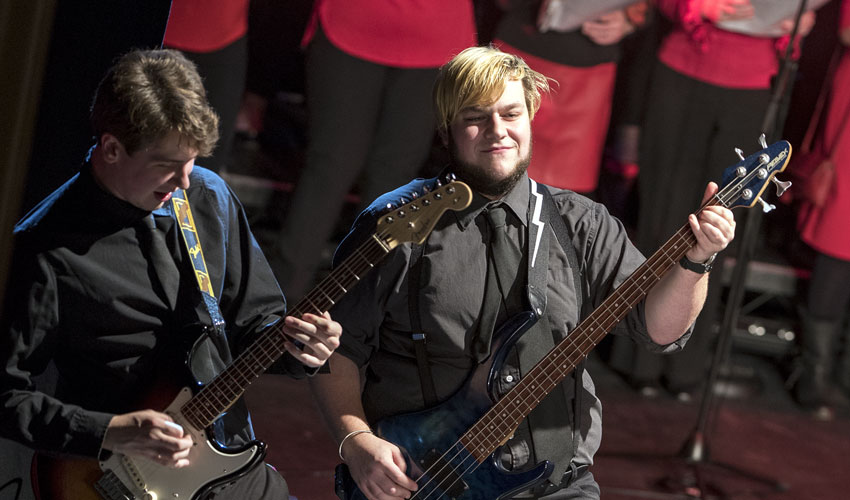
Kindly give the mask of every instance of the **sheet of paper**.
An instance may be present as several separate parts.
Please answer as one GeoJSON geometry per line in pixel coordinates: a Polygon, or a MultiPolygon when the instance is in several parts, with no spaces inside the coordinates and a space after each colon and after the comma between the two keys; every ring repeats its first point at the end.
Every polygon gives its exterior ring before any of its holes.
{"type": "MultiPolygon", "coordinates": [[[[785,19],[793,18],[799,8],[801,0],[750,0],[755,10],[755,16],[749,19],[719,22],[718,27],[730,31],[764,37],[777,37],[784,34],[778,25],[785,19]]],[[[830,0],[808,0],[806,4],[806,10],[818,9],[830,0]]]]}
{"type": "Polygon", "coordinates": [[[639,0],[544,0],[539,11],[537,22],[538,29],[543,32],[552,30],[562,32],[571,31],[580,27],[582,23],[595,18],[602,14],[625,7],[639,0]]]}

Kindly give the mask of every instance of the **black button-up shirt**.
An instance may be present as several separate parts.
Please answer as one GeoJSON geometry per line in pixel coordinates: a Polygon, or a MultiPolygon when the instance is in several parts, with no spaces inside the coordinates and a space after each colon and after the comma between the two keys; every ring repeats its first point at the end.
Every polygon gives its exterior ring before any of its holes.
{"type": "MultiPolygon", "coordinates": [[[[170,368],[181,368],[190,346],[199,336],[197,325],[203,316],[198,287],[168,204],[154,212],[182,274],[176,314],[155,290],[155,276],[139,244],[142,219],[151,215],[105,192],[96,184],[89,164],[81,172],[43,201],[16,226],[16,250],[3,321],[2,355],[4,364],[0,376],[0,434],[36,449],[95,457],[112,414],[146,408],[162,410],[172,401],[168,398],[153,405],[142,395],[172,388],[151,386],[170,368]],[[55,365],[56,389],[35,385],[34,376],[45,372],[50,364],[55,365]]],[[[283,316],[286,304],[274,277],[250,229],[242,207],[221,178],[204,168],[194,167],[188,194],[215,296],[227,325],[225,337],[203,343],[191,365],[198,378],[210,378],[258,331],[283,316]]],[[[252,434],[244,408],[237,404],[231,417],[215,430],[218,438],[227,441],[248,439],[252,434]]],[[[277,369],[299,375],[305,373],[302,365],[286,353],[277,369]]],[[[189,377],[171,380],[174,391],[194,381],[189,377]]]]}

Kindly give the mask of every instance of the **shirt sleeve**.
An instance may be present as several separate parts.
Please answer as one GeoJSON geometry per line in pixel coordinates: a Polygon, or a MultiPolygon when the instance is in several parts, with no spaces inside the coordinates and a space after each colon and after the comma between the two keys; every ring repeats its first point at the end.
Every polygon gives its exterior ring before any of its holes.
{"type": "Polygon", "coordinates": [[[34,378],[44,373],[50,361],[57,329],[58,307],[54,274],[43,256],[21,256],[31,253],[20,246],[13,263],[4,310],[2,348],[4,366],[0,374],[0,435],[37,450],[92,457],[98,454],[111,414],[89,411],[75,405],[66,404],[40,390],[34,378]]]}
{"type": "MultiPolygon", "coordinates": [[[[212,260],[224,270],[219,279],[220,289],[216,291],[219,297],[219,303],[231,340],[231,347],[235,356],[247,349],[260,333],[267,329],[276,327],[286,314],[286,300],[256,239],[251,231],[244,209],[236,196],[224,182],[215,177],[215,181],[207,180],[204,203],[197,203],[200,209],[210,211],[197,218],[204,221],[216,221],[215,227],[207,228],[206,235],[217,234],[212,240],[218,246],[212,249],[212,260]]],[[[316,369],[305,366],[288,353],[284,353],[269,369],[270,373],[285,374],[297,378],[314,373],[316,369]]],[[[217,270],[210,269],[211,274],[217,270]]]]}
{"type": "MultiPolygon", "coordinates": [[[[624,227],[620,221],[609,214],[603,205],[594,203],[588,218],[590,222],[587,233],[585,253],[585,262],[587,267],[591,302],[594,309],[600,305],[618,287],[646,260],[639,250],[632,244],[624,227]]],[[[674,352],[682,348],[690,335],[690,328],[679,340],[667,345],[659,345],[651,339],[646,325],[645,296],[614,328],[611,333],[628,336],[651,351],[658,352],[674,352]]]]}
{"type": "MultiPolygon", "coordinates": [[[[386,319],[387,304],[392,294],[399,292],[402,285],[407,283],[405,279],[411,252],[411,244],[402,244],[395,248],[376,266],[357,283],[356,293],[348,293],[332,308],[331,315],[344,327],[340,346],[336,352],[350,359],[359,367],[365,366],[380,346],[380,333],[386,319]]],[[[412,183],[380,197],[359,215],[348,235],[342,241],[336,250],[333,261],[334,270],[344,264],[364,242],[374,234],[380,213],[386,205],[403,197],[411,198],[411,193],[422,187],[418,184],[412,183]]]]}

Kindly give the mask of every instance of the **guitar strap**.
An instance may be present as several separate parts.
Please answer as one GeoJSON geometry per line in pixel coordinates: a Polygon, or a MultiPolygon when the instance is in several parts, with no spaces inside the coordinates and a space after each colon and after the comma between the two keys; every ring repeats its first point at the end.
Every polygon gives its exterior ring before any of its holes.
{"type": "MultiPolygon", "coordinates": [[[[528,260],[528,283],[526,287],[528,302],[539,318],[545,313],[548,269],[548,239],[544,227],[548,223],[565,253],[573,276],[577,307],[580,317],[586,292],[577,254],[569,236],[569,232],[547,188],[530,179],[530,189],[528,216],[528,247],[532,253],[528,260]]],[[[424,249],[424,244],[412,244],[409,265],[408,300],[412,339],[418,367],[421,388],[426,407],[434,407],[438,402],[426,348],[426,335],[422,329],[419,305],[419,297],[424,249]]],[[[564,393],[562,400],[573,399],[572,452],[570,458],[576,455],[580,428],[582,378],[584,367],[583,361],[573,372],[574,385],[571,395],[565,384],[561,384],[564,393]]],[[[565,463],[558,466],[552,476],[560,477],[569,464],[565,463]]],[[[561,341],[552,331],[554,345],[561,341]]],[[[559,480],[552,480],[557,485],[559,480]]]]}
{"type": "Polygon", "coordinates": [[[173,210],[182,234],[186,249],[191,261],[196,279],[206,310],[209,314],[215,332],[223,339],[225,323],[213,290],[205,262],[201,245],[187,196],[185,190],[179,188],[171,197],[173,210]]]}
{"type": "MultiPolygon", "coordinates": [[[[204,341],[197,341],[193,350],[196,354],[206,349],[208,356],[192,356],[190,367],[193,374],[201,383],[207,383],[220,373],[224,366],[233,361],[227,342],[224,319],[216,299],[205,261],[198,233],[185,190],[179,189],[172,196],[173,211],[179,225],[183,240],[192,265],[204,307],[195,309],[200,313],[208,312],[211,326],[204,329],[204,333],[208,338],[204,341]],[[213,353],[213,348],[219,359],[213,353]]],[[[215,420],[212,427],[214,439],[219,443],[232,445],[239,441],[255,439],[247,407],[243,399],[239,399],[222,418],[215,420]],[[231,442],[233,436],[238,436],[238,440],[231,442]]]]}
{"type": "Polygon", "coordinates": [[[434,382],[427,356],[426,341],[426,335],[421,325],[421,320],[419,308],[419,286],[421,279],[422,258],[424,251],[424,244],[412,243],[411,248],[411,253],[409,265],[408,292],[408,306],[412,331],[411,335],[416,357],[422,394],[426,409],[437,405],[438,401],[434,382]]]}
{"type": "MultiPolygon", "coordinates": [[[[562,340],[551,327],[546,311],[546,296],[549,266],[548,259],[552,233],[565,254],[573,283],[577,317],[581,318],[585,292],[578,258],[567,227],[552,198],[548,188],[530,179],[530,188],[528,222],[528,303],[540,319],[523,336],[517,344],[518,361],[522,372],[526,373],[556,345],[562,340]]],[[[536,459],[546,458],[552,462],[554,468],[549,480],[555,485],[560,485],[562,477],[576,454],[579,442],[583,365],[579,365],[572,374],[574,384],[564,381],[536,406],[528,416],[528,421],[536,459]],[[569,414],[569,400],[572,400],[572,418],[568,425],[564,425],[563,415],[569,414]]]]}
{"type": "MultiPolygon", "coordinates": [[[[548,212],[547,219],[551,226],[561,247],[565,251],[572,273],[576,297],[576,305],[579,312],[579,323],[584,316],[583,311],[584,298],[588,292],[584,286],[586,282],[582,278],[581,269],[576,252],[569,235],[569,231],[553,200],[550,191],[543,186],[542,190],[545,201],[545,208],[548,212]]],[[[572,375],[574,380],[573,403],[573,422],[572,457],[577,456],[579,437],[581,426],[581,406],[583,386],[583,374],[585,367],[585,363],[583,359],[576,367],[572,375]]],[[[559,343],[561,339],[553,338],[555,345],[559,343]]],[[[564,384],[560,385],[565,389],[564,384]]]]}

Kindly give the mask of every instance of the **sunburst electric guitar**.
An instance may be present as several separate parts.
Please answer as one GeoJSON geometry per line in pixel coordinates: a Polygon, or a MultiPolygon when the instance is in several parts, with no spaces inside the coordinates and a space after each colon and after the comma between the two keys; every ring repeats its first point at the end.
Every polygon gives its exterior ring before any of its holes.
{"type": "MultiPolygon", "coordinates": [[[[223,371],[203,387],[190,378],[185,366],[187,385],[166,394],[171,397],[158,406],[150,405],[150,397],[137,408],[161,408],[171,401],[164,411],[192,437],[194,443],[189,456],[190,466],[178,469],[166,467],[145,459],[116,454],[101,462],[91,459],[68,459],[37,455],[33,466],[34,488],[40,500],[131,500],[202,499],[215,487],[234,481],[261,463],[265,455],[265,444],[256,440],[238,449],[224,449],[215,442],[209,430],[213,423],[242,396],[247,387],[271,366],[284,352],[285,337],[280,326],[265,331],[223,371]]],[[[298,316],[307,312],[317,314],[328,310],[392,249],[404,242],[422,243],[445,211],[463,209],[471,203],[472,193],[466,184],[449,179],[443,183],[439,182],[411,201],[378,218],[375,234],[363,243],[297,304],[288,314],[298,316]]]]}
{"type": "MultiPolygon", "coordinates": [[[[541,483],[551,475],[552,466],[545,460],[526,472],[509,472],[503,469],[495,455],[496,450],[511,437],[521,422],[556,385],[569,375],[600,341],[648,292],[661,278],[697,242],[687,223],[638,268],[598,307],[540,361],[509,391],[499,399],[495,392],[495,382],[507,353],[520,337],[538,319],[533,311],[516,314],[494,332],[490,357],[474,370],[463,386],[451,397],[433,408],[383,419],[373,427],[377,435],[397,445],[403,451],[408,473],[419,486],[410,499],[431,500],[493,500],[506,498],[541,483]]],[[[773,180],[780,196],[790,185],[773,177],[785,168],[791,154],[791,145],[783,140],[767,147],[763,135],[760,139],[762,150],[746,158],[737,150],[741,161],[724,171],[722,189],[699,210],[715,204],[729,208],[753,206],[759,202],[767,212],[772,206],[760,199],[766,187],[773,180]]],[[[338,496],[344,500],[365,500],[365,496],[357,487],[344,463],[337,467],[336,488],[338,496]]]]}

